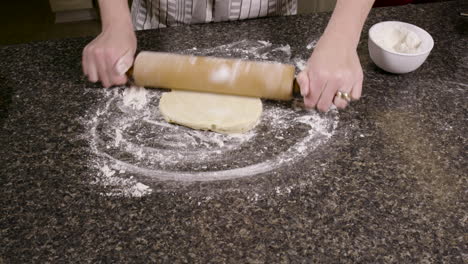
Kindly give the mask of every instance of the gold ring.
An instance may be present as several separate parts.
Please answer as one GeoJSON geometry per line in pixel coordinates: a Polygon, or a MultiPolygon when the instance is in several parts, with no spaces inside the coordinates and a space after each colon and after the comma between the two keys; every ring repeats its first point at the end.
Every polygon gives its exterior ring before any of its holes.
{"type": "Polygon", "coordinates": [[[351,98],[349,94],[345,92],[338,91],[336,94],[336,96],[345,100],[348,102],[352,101],[351,100],[351,98]]]}

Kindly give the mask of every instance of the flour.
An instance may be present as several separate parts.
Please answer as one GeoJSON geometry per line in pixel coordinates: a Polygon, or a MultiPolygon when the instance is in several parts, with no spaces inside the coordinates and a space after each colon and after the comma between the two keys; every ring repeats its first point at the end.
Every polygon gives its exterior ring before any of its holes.
{"type": "Polygon", "coordinates": [[[387,24],[383,24],[378,30],[374,30],[372,34],[372,38],[377,44],[386,49],[395,52],[412,54],[413,53],[417,53],[421,51],[420,47],[422,42],[420,38],[417,34],[412,31],[401,25],[387,24]]]}
{"type": "MultiPolygon", "coordinates": [[[[275,102],[269,101],[264,104],[264,111],[259,124],[248,133],[230,135],[194,130],[184,127],[167,123],[157,109],[162,90],[135,87],[122,87],[111,90],[102,90],[102,103],[89,115],[84,123],[88,131],[87,136],[93,154],[90,163],[100,172],[95,183],[106,187],[105,195],[114,195],[138,197],[157,191],[151,182],[164,181],[217,181],[259,175],[299,162],[305,158],[319,146],[326,143],[333,135],[338,124],[338,113],[335,108],[325,115],[312,110],[304,110],[301,98],[288,102],[275,102]]],[[[305,65],[305,60],[298,57],[293,59],[289,45],[275,45],[269,42],[245,40],[209,49],[191,49],[183,52],[187,54],[211,56],[229,56],[261,60],[265,57],[271,60],[298,65],[305,65]]],[[[274,190],[279,195],[291,193],[291,187],[274,190]]],[[[217,76],[221,81],[227,76],[221,71],[217,76]]],[[[261,195],[255,194],[251,200],[261,199],[261,195]]]]}
{"type": "Polygon", "coordinates": [[[289,57],[291,57],[292,54],[290,45],[284,45],[286,46],[281,46],[272,50],[272,52],[279,51],[283,52],[289,57]]]}
{"type": "Polygon", "coordinates": [[[314,40],[310,42],[306,47],[308,50],[313,49],[315,48],[318,42],[318,40],[314,40]]]}
{"type": "Polygon", "coordinates": [[[189,49],[182,52],[184,54],[196,55],[203,56],[228,57],[252,60],[260,60],[279,61],[285,63],[289,62],[292,54],[290,45],[275,45],[270,42],[266,41],[240,40],[242,41],[234,42],[229,44],[223,45],[208,49],[197,49],[199,50],[189,49]]]}
{"type": "Polygon", "coordinates": [[[142,109],[142,107],[146,105],[147,101],[147,91],[145,88],[141,87],[131,87],[129,88],[124,90],[123,95],[123,104],[126,106],[131,107],[138,110],[142,109]]]}
{"type": "Polygon", "coordinates": [[[306,67],[307,65],[307,61],[301,58],[296,58],[293,60],[294,64],[299,71],[303,71],[306,67]]]}
{"type": "Polygon", "coordinates": [[[336,109],[331,111],[327,116],[323,117],[315,111],[307,111],[298,107],[299,100],[288,103],[273,103],[265,105],[264,112],[259,127],[246,134],[228,135],[220,134],[207,131],[198,131],[175,125],[167,124],[161,125],[164,121],[160,113],[155,111],[160,95],[160,91],[154,90],[148,91],[149,104],[137,112],[124,106],[123,99],[125,90],[109,94],[107,108],[99,112],[104,113],[91,122],[91,141],[98,156],[104,158],[103,166],[107,166],[117,171],[121,170],[152,179],[165,180],[192,181],[202,181],[223,180],[249,176],[268,172],[304,158],[319,145],[325,143],[333,134],[338,122],[336,109]],[[251,150],[247,147],[252,144],[263,147],[257,150],[257,156],[251,156],[251,150]],[[233,155],[242,166],[232,166],[233,155]],[[279,152],[275,157],[266,158],[270,152],[279,152]],[[291,143],[290,134],[297,134],[297,138],[291,143]],[[179,170],[187,166],[189,170],[179,170]],[[106,138],[111,137],[108,144],[106,138]]]}
{"type": "Polygon", "coordinates": [[[266,47],[270,47],[272,44],[272,43],[267,41],[263,41],[259,40],[258,43],[259,43],[266,47]]]}
{"type": "Polygon", "coordinates": [[[120,128],[115,128],[115,141],[114,146],[117,147],[119,146],[120,142],[121,142],[123,137],[122,136],[122,132],[120,128]]]}
{"type": "MultiPolygon", "coordinates": [[[[92,184],[99,184],[110,189],[110,191],[105,193],[108,196],[118,196],[141,197],[149,194],[153,191],[148,186],[136,181],[133,177],[127,178],[122,178],[116,175],[117,171],[110,168],[106,165],[98,166],[101,174],[92,184]]],[[[126,173],[122,169],[119,173],[126,173]]]]}

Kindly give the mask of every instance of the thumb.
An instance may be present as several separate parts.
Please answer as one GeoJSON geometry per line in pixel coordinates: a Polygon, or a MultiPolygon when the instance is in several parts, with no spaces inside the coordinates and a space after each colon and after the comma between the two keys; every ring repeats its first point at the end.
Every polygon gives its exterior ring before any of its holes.
{"type": "Polygon", "coordinates": [[[307,73],[307,69],[305,69],[297,75],[296,79],[299,84],[300,88],[301,95],[304,97],[306,97],[309,93],[309,79],[307,73]]]}
{"type": "Polygon", "coordinates": [[[118,75],[125,75],[126,72],[132,67],[134,59],[134,52],[130,49],[121,57],[119,58],[114,66],[114,69],[118,75]]]}

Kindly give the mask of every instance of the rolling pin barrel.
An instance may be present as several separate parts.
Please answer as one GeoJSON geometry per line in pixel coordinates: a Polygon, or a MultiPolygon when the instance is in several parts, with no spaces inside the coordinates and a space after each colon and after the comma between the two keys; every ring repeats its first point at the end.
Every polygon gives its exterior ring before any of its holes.
{"type": "Polygon", "coordinates": [[[133,75],[136,85],[142,86],[162,88],[186,90],[246,96],[280,100],[288,100],[292,98],[294,75],[294,66],[273,62],[269,62],[247,61],[243,60],[196,56],[144,51],[139,53],[135,60],[133,71],[133,75]]]}

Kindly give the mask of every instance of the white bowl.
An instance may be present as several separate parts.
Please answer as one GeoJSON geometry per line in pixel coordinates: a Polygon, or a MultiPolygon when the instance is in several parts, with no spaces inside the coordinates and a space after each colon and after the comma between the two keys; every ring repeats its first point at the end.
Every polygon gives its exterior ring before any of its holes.
{"type": "Polygon", "coordinates": [[[399,74],[406,73],[413,71],[420,67],[424,62],[430,53],[434,45],[433,39],[429,33],[422,29],[414,25],[407,23],[395,21],[387,21],[374,24],[369,31],[369,36],[368,47],[371,59],[376,65],[387,72],[399,74]],[[384,46],[378,41],[378,37],[385,33],[384,29],[390,26],[401,27],[416,34],[421,41],[417,52],[413,53],[408,53],[398,52],[384,46]]]}

